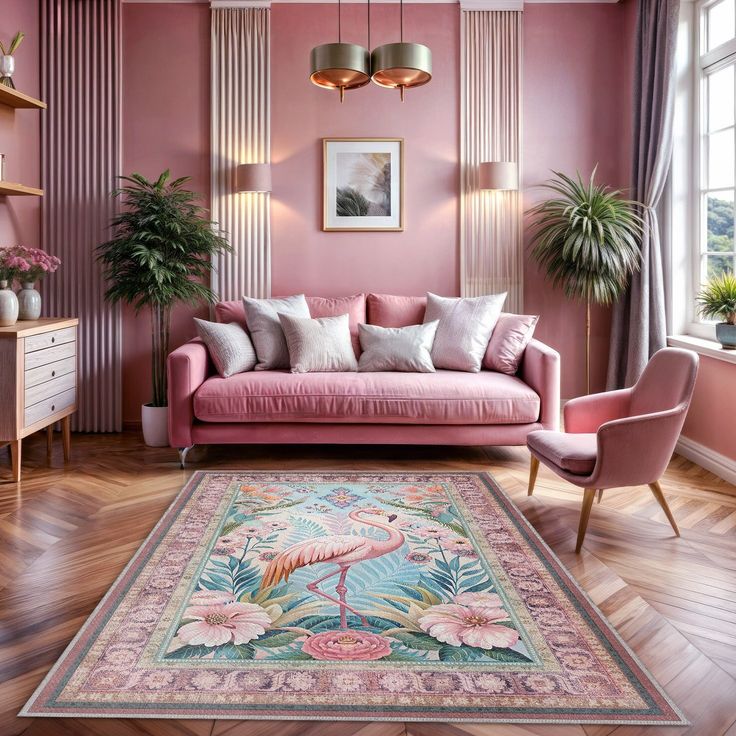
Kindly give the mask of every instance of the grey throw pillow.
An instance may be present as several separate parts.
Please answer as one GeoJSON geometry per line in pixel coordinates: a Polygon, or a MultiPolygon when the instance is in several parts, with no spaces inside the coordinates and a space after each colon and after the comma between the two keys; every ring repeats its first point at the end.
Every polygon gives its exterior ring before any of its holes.
{"type": "Polygon", "coordinates": [[[310,317],[309,309],[303,294],[283,298],[263,299],[243,297],[246,324],[250,333],[256,352],[258,360],[255,370],[288,369],[290,365],[288,348],[278,316],[279,313],[306,318],[310,317]]]}
{"type": "Polygon", "coordinates": [[[351,340],[349,320],[349,314],[314,319],[294,317],[279,312],[279,318],[289,351],[291,370],[294,373],[356,371],[358,366],[351,340]]]}
{"type": "Polygon", "coordinates": [[[427,305],[424,319],[425,323],[440,320],[432,350],[432,359],[435,367],[466,372],[479,372],[494,327],[500,315],[506,296],[506,292],[495,295],[467,298],[452,298],[442,297],[431,293],[427,293],[427,305]]]}
{"type": "Polygon", "coordinates": [[[404,372],[436,372],[431,357],[432,346],[438,326],[438,320],[428,323],[397,328],[386,328],[374,325],[359,324],[359,335],[362,351],[358,365],[358,371],[365,372],[397,371],[404,372]]]}
{"type": "Polygon", "coordinates": [[[239,373],[253,370],[257,361],[256,354],[249,336],[243,328],[236,323],[221,324],[194,318],[199,336],[205,344],[220,376],[227,377],[239,373]]]}

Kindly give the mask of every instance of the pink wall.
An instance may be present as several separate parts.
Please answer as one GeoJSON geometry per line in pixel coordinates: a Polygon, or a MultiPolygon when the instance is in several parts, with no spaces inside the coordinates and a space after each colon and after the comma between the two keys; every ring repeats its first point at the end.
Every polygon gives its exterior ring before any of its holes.
{"type": "Polygon", "coordinates": [[[701,356],[698,377],[692,401],[682,434],[686,437],[736,461],[736,442],[734,438],[734,417],[736,417],[736,393],[732,389],[736,367],[731,363],[706,356],[701,356]]]}
{"type": "MultiPolygon", "coordinates": [[[[14,110],[5,106],[0,106],[0,153],[6,154],[4,179],[32,186],[40,186],[40,116],[45,113],[35,110],[14,110]]],[[[16,54],[16,69],[14,80],[18,90],[40,98],[39,13],[38,3],[27,0],[3,0],[0,15],[0,38],[6,44],[19,29],[27,34],[16,54]]],[[[35,247],[40,246],[40,199],[33,197],[0,197],[0,246],[20,244],[35,247]]]]}
{"type": "MultiPolygon", "coordinates": [[[[627,187],[630,180],[631,140],[631,103],[635,1],[627,0],[616,4],[526,4],[524,14],[524,64],[523,169],[524,203],[527,207],[547,195],[531,188],[549,178],[551,168],[571,175],[578,169],[585,177],[598,162],[598,181],[617,187],[627,187]]],[[[525,269],[525,311],[541,315],[536,336],[560,351],[562,356],[562,398],[571,398],[584,392],[585,308],[565,298],[561,291],[552,289],[531,260],[527,259],[525,269]]],[[[594,308],[592,323],[592,391],[602,390],[605,386],[610,320],[609,309],[594,308]]]]}
{"type": "MultiPolygon", "coordinates": [[[[403,106],[394,92],[371,86],[348,94],[343,106],[335,95],[308,84],[308,54],[312,46],[332,40],[335,5],[275,4],[272,8],[272,150],[274,192],[272,196],[272,277],[274,293],[348,294],[360,291],[459,293],[458,221],[459,81],[459,7],[454,4],[428,5],[408,4],[405,8],[406,37],[432,46],[435,76],[427,87],[409,91],[403,106]],[[322,233],[321,228],[322,136],[394,136],[406,139],[406,230],[402,233],[322,233]]],[[[628,182],[630,126],[631,42],[633,35],[633,0],[621,4],[527,5],[525,11],[524,186],[544,180],[550,168],[589,170],[597,160],[602,179],[618,186],[628,182]]],[[[209,98],[209,10],[201,4],[124,4],[124,73],[123,84],[124,170],[154,175],[169,166],[175,175],[194,175],[193,188],[208,195],[209,98]]],[[[563,397],[583,392],[583,312],[548,286],[530,263],[525,277],[526,311],[543,314],[537,333],[563,354],[563,397]]],[[[124,419],[138,421],[140,404],[148,400],[148,325],[145,317],[125,316],[124,419]]],[[[606,363],[609,320],[606,310],[596,310],[594,325],[595,385],[601,387],[606,363]]],[[[373,5],[372,46],[395,40],[396,5],[373,5]]],[[[365,6],[347,3],[343,7],[344,39],[365,44],[365,6]]],[[[190,310],[181,307],[176,313],[172,344],[179,344],[194,333],[190,310]]],[[[526,206],[538,195],[526,190],[526,206]]]]}
{"type": "MultiPolygon", "coordinates": [[[[123,4],[123,173],[139,172],[150,179],[169,167],[173,176],[192,176],[190,188],[202,194],[209,207],[209,6],[204,4],[132,4],[123,4]]],[[[124,312],[123,357],[123,419],[127,422],[140,422],[140,404],[150,401],[150,327],[148,313],[141,313],[137,318],[129,309],[124,312]]],[[[173,348],[193,336],[193,315],[207,317],[206,307],[196,310],[183,306],[177,308],[171,336],[173,348]]]]}
{"type": "MultiPolygon", "coordinates": [[[[276,4],[272,6],[272,153],[273,165],[272,226],[272,289],[274,294],[300,292],[329,295],[374,291],[419,295],[429,290],[445,294],[456,294],[459,288],[457,237],[458,228],[459,144],[459,12],[457,5],[406,5],[404,13],[405,38],[427,44],[432,49],[434,77],[428,86],[408,91],[402,105],[398,93],[371,85],[348,94],[342,105],[337,94],[317,88],[308,82],[308,63],[311,47],[334,40],[337,11],[336,5],[294,5],[276,4]],[[401,233],[322,232],[322,137],[403,137],[405,141],[405,231],[401,233]]],[[[398,40],[398,6],[381,4],[372,7],[372,47],[398,40]]],[[[366,45],[366,5],[343,5],[343,40],[366,45]]]]}

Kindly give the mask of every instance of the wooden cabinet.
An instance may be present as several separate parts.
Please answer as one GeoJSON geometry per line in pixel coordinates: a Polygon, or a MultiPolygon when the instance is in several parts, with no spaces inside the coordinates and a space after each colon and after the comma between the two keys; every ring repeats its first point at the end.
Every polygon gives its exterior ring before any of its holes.
{"type": "Polygon", "coordinates": [[[14,481],[20,480],[20,473],[23,438],[46,427],[49,444],[54,423],[61,420],[65,462],[70,458],[70,417],[77,407],[77,318],[65,319],[42,319],[35,321],[21,321],[9,327],[0,327],[0,443],[10,443],[14,481]]]}

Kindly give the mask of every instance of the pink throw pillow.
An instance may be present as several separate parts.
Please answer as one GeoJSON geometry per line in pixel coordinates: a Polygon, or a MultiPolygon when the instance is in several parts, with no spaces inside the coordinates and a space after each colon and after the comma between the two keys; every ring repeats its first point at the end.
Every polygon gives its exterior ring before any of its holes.
{"type": "Polygon", "coordinates": [[[426,296],[406,296],[370,293],[367,297],[368,324],[389,328],[399,328],[423,323],[427,301],[426,296]]]}
{"type": "Polygon", "coordinates": [[[483,368],[511,375],[516,374],[525,349],[532,338],[539,316],[502,313],[499,318],[492,333],[483,361],[483,368]]]}

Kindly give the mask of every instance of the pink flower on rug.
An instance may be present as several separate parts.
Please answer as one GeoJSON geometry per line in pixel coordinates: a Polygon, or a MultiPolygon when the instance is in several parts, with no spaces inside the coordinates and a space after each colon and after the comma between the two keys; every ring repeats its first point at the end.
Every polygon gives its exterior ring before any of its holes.
{"type": "Polygon", "coordinates": [[[461,605],[456,603],[431,606],[418,619],[418,623],[422,630],[439,641],[454,646],[466,645],[486,649],[510,647],[518,641],[520,635],[514,630],[497,622],[510,620],[504,608],[478,605],[461,605]]]}
{"type": "Polygon", "coordinates": [[[426,564],[430,562],[433,558],[429,555],[425,553],[419,552],[412,552],[407,554],[405,558],[406,560],[416,564],[426,564]]]}
{"type": "Polygon", "coordinates": [[[488,592],[468,592],[457,595],[453,599],[454,603],[466,606],[477,606],[493,608],[503,608],[503,602],[497,594],[488,592]]]}
{"type": "Polygon", "coordinates": [[[207,605],[231,603],[235,601],[235,596],[231,593],[223,591],[207,590],[202,590],[194,592],[190,599],[190,605],[207,605]]]}
{"type": "Polygon", "coordinates": [[[271,623],[271,619],[264,609],[259,605],[247,603],[232,602],[207,605],[195,605],[185,609],[184,618],[196,619],[185,624],[178,630],[177,635],[184,644],[212,647],[218,646],[231,642],[235,644],[244,644],[263,635],[271,623]]]}
{"type": "Polygon", "coordinates": [[[452,552],[463,553],[467,551],[474,552],[472,544],[467,538],[461,537],[453,537],[455,538],[442,539],[441,542],[444,549],[452,552]]]}
{"type": "Polygon", "coordinates": [[[346,661],[361,661],[381,659],[391,653],[390,641],[385,637],[368,632],[347,630],[339,630],[320,633],[307,638],[302,647],[302,651],[319,660],[346,661]]]}
{"type": "Polygon", "coordinates": [[[423,526],[416,530],[417,535],[426,539],[443,540],[451,533],[447,528],[440,526],[423,526]]]}

